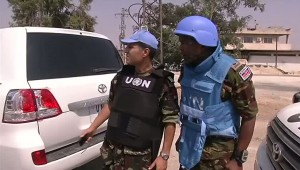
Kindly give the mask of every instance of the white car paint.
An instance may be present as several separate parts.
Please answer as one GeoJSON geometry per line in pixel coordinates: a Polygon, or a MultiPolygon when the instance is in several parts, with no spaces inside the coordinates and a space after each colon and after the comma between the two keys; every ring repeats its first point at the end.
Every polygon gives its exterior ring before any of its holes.
{"type": "MultiPolygon", "coordinates": [[[[85,129],[89,127],[91,123],[98,114],[100,105],[105,103],[109,93],[110,83],[116,72],[105,73],[101,74],[49,79],[27,80],[27,56],[27,51],[29,44],[27,44],[27,35],[30,33],[49,33],[59,35],[74,35],[84,37],[87,39],[99,39],[111,42],[107,37],[100,34],[77,30],[54,28],[32,27],[17,27],[13,28],[8,28],[0,29],[0,115],[1,119],[0,126],[0,170],[63,170],[76,168],[98,157],[99,155],[99,149],[102,143],[101,140],[82,149],[77,144],[79,137],[85,129]],[[47,89],[52,93],[59,105],[62,111],[60,115],[46,119],[23,123],[7,123],[3,121],[8,92],[15,89],[47,89]],[[40,150],[45,150],[47,154],[69,146],[76,147],[76,152],[47,163],[43,165],[34,165],[31,153],[40,150]],[[101,83],[108,87],[106,93],[99,93],[98,88],[101,83]],[[81,106],[82,102],[85,106],[81,106]]],[[[97,131],[101,138],[106,129],[106,122],[97,131]]],[[[105,50],[116,50],[112,43],[112,47],[105,50]]],[[[118,59],[121,68],[122,64],[119,55],[118,59]]]]}

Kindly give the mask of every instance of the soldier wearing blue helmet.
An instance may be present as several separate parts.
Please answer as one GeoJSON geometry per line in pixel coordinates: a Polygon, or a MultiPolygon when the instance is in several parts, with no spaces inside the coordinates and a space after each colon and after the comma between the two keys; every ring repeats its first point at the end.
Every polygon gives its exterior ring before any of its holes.
{"type": "Polygon", "coordinates": [[[158,47],[158,41],[148,30],[140,30],[128,38],[120,40],[126,45],[125,51],[127,64],[123,66],[122,70],[112,80],[108,103],[88,129],[81,135],[87,137],[89,142],[97,128],[108,119],[108,124],[105,140],[100,150],[101,170],[128,170],[155,169],[166,170],[171,147],[175,132],[175,125],[178,121],[178,114],[179,110],[177,94],[173,79],[174,74],[163,69],[154,69],[152,61],[158,47]],[[163,145],[159,155],[158,154],[163,132],[164,136],[163,145]]]}
{"type": "Polygon", "coordinates": [[[221,46],[217,29],[214,23],[210,20],[201,16],[189,16],[180,21],[177,26],[175,33],[179,37],[180,45],[180,49],[184,59],[183,69],[179,80],[182,88],[181,107],[180,111],[181,133],[176,145],[179,155],[180,169],[197,170],[243,169],[242,164],[247,160],[247,148],[251,140],[253,134],[258,107],[256,102],[251,69],[247,66],[238,62],[232,57],[224,54],[221,46]]]}

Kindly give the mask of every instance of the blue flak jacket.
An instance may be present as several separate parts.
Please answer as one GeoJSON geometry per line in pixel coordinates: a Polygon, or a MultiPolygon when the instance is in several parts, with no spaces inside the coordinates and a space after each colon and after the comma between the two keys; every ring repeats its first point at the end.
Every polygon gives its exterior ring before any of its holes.
{"type": "Polygon", "coordinates": [[[230,100],[223,102],[221,98],[223,83],[229,70],[233,64],[237,62],[235,59],[223,53],[220,44],[215,52],[203,62],[194,68],[184,65],[184,75],[181,81],[182,95],[180,115],[180,119],[182,124],[182,131],[179,146],[179,160],[181,165],[188,169],[190,169],[196,165],[200,161],[205,142],[207,136],[212,135],[223,136],[237,138],[238,136],[238,131],[240,124],[240,118],[233,106],[232,102],[230,100]]]}

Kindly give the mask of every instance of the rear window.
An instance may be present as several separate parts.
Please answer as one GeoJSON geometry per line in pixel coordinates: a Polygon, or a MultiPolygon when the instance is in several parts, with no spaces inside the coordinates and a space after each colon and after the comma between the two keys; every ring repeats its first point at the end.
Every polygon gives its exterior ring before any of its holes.
{"type": "Polygon", "coordinates": [[[61,78],[96,75],[107,73],[114,73],[122,67],[122,62],[118,52],[111,41],[104,39],[78,35],[48,33],[27,33],[27,76],[28,80],[35,80],[46,79],[61,78]]]}

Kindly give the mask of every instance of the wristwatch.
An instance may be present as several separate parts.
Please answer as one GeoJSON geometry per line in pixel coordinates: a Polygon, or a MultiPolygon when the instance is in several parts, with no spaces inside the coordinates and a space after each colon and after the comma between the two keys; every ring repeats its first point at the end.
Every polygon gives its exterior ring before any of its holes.
{"type": "Polygon", "coordinates": [[[169,154],[163,153],[165,152],[160,152],[160,156],[165,160],[167,161],[169,158],[169,154]]]}
{"type": "Polygon", "coordinates": [[[235,160],[240,164],[241,164],[245,163],[248,157],[248,151],[246,150],[243,150],[235,152],[235,160]]]}

